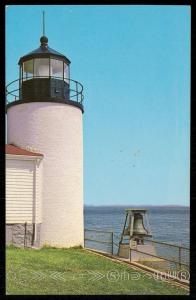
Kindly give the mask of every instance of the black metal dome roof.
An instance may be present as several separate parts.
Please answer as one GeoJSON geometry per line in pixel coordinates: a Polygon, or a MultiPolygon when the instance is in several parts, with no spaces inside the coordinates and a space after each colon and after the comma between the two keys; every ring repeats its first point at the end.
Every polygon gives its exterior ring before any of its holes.
{"type": "Polygon", "coordinates": [[[72,63],[71,62],[67,57],[53,49],[48,46],[48,39],[46,36],[42,36],[40,39],[41,44],[40,47],[25,55],[20,58],[18,63],[19,65],[23,62],[32,58],[47,58],[49,57],[58,58],[65,61],[68,64],[72,63]]]}

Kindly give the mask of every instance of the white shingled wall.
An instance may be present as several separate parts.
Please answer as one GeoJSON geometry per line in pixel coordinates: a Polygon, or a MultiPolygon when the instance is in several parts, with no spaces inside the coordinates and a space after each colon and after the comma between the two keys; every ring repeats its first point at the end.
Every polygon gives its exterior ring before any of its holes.
{"type": "Polygon", "coordinates": [[[36,222],[37,223],[41,223],[41,192],[40,188],[41,174],[41,159],[38,163],[36,157],[32,158],[9,155],[6,155],[6,224],[25,223],[25,222],[30,223],[36,222]],[[35,191],[35,185],[37,185],[37,189],[35,191]]]}
{"type": "Polygon", "coordinates": [[[42,221],[42,225],[41,240],[42,244],[48,244],[53,246],[66,247],[83,245],[84,230],[83,223],[83,140],[82,117],[82,111],[78,108],[74,106],[60,103],[42,102],[34,102],[30,103],[24,103],[10,107],[7,112],[8,118],[8,143],[12,143],[22,148],[31,147],[44,154],[43,165],[42,221]]]}

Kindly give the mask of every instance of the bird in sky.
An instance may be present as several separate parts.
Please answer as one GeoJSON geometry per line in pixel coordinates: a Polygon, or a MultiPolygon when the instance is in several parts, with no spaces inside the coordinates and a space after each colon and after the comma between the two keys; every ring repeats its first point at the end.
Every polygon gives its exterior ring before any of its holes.
{"type": "Polygon", "coordinates": [[[134,154],[134,156],[137,156],[140,152],[140,150],[137,150],[134,154]]]}

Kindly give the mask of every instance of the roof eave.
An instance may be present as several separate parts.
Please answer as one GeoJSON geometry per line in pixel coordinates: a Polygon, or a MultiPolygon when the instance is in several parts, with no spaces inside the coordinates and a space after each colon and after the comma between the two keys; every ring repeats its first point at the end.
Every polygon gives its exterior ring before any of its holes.
{"type": "Polygon", "coordinates": [[[69,65],[71,62],[67,57],[55,54],[45,53],[38,53],[36,54],[32,54],[26,55],[20,58],[18,62],[18,65],[21,65],[21,63],[34,58],[55,58],[53,59],[57,58],[64,61],[65,62],[69,65]]]}

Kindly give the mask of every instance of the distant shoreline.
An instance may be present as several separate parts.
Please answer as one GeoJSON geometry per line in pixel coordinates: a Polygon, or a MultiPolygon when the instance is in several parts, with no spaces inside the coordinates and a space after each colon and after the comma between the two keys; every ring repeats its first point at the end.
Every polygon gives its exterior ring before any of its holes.
{"type": "Polygon", "coordinates": [[[186,205],[188,206],[184,205],[131,205],[127,204],[126,206],[126,204],[118,205],[99,205],[85,204],[84,207],[129,207],[127,208],[131,207],[129,208],[134,207],[142,208],[149,207],[165,207],[165,208],[169,207],[180,208],[180,207],[185,208],[190,208],[190,206],[186,205]]]}

